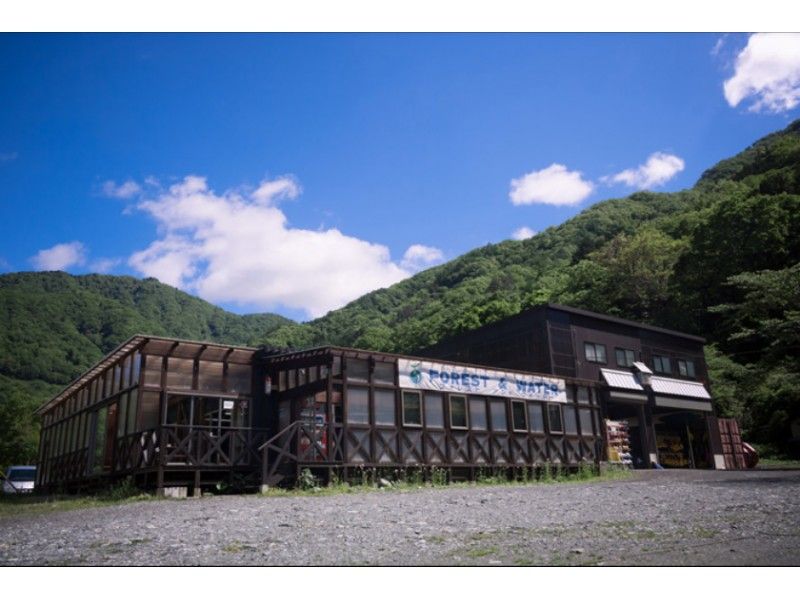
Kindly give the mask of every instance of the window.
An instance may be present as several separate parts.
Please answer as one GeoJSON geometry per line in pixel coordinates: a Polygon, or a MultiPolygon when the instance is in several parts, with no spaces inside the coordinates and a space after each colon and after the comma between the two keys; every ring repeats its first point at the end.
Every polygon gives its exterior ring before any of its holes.
{"type": "Polygon", "coordinates": [[[169,357],[167,365],[167,386],[173,388],[192,389],[194,360],[169,357]]]}
{"type": "Polygon", "coordinates": [[[402,424],[408,426],[422,426],[422,414],[421,395],[419,392],[403,391],[402,396],[402,424]]]}
{"type": "Polygon", "coordinates": [[[548,404],[547,409],[550,432],[560,434],[564,432],[562,417],[562,412],[561,405],[557,404],[548,404]]]}
{"type": "Polygon", "coordinates": [[[528,402],[528,411],[530,427],[530,431],[541,433],[545,431],[544,425],[543,406],[541,403],[535,402],[528,402]]]}
{"type": "MultiPolygon", "coordinates": [[[[198,389],[204,391],[222,392],[223,388],[223,362],[200,361],[198,372],[198,389]]],[[[280,373],[285,374],[285,372],[280,373]]]]}
{"type": "Polygon", "coordinates": [[[130,392],[130,397],[128,406],[127,423],[127,433],[130,434],[136,431],[136,417],[138,409],[138,391],[135,389],[130,392]]]}
{"type": "Polygon", "coordinates": [[[513,430],[525,432],[528,428],[527,424],[525,404],[523,401],[511,401],[512,415],[513,430]]]}
{"type": "MultiPolygon", "coordinates": [[[[145,365],[144,382],[145,385],[159,387],[161,386],[162,364],[162,357],[150,355],[146,357],[145,365]]],[[[98,379],[98,400],[103,394],[103,378],[98,379]]]]}
{"type": "Polygon", "coordinates": [[[369,424],[369,408],[368,389],[349,386],[347,388],[347,422],[351,424],[369,424]]]}
{"type": "Polygon", "coordinates": [[[472,429],[479,430],[487,430],[487,426],[486,403],[485,399],[478,397],[471,397],[469,400],[470,420],[472,429]]]}
{"type": "Polygon", "coordinates": [[[227,392],[249,395],[251,391],[251,375],[252,373],[251,366],[240,364],[228,364],[227,375],[227,392]]]}
{"type": "Polygon", "coordinates": [[[367,382],[369,373],[369,361],[349,358],[347,361],[347,375],[348,381],[367,382]]]}
{"type": "Polygon", "coordinates": [[[506,411],[506,405],[504,400],[490,400],[490,409],[492,425],[492,429],[495,431],[508,431],[506,411]]]}
{"type": "Polygon", "coordinates": [[[395,392],[392,390],[376,389],[374,391],[375,413],[375,423],[378,425],[395,425],[395,392]]]}
{"type": "Polygon", "coordinates": [[[394,363],[376,362],[374,367],[373,376],[373,382],[381,384],[394,384],[395,378],[395,370],[394,363]]]}
{"type": "Polygon", "coordinates": [[[689,360],[683,360],[679,359],[677,362],[680,375],[684,377],[695,378],[695,371],[694,362],[689,360]]]}
{"type": "Polygon", "coordinates": [[[466,429],[468,425],[467,423],[466,402],[466,397],[462,395],[450,395],[450,424],[452,428],[457,428],[466,429]]]}
{"type": "Polygon", "coordinates": [[[670,360],[668,357],[657,355],[653,355],[653,370],[658,373],[662,373],[671,374],[671,367],[670,360]]]}
{"type": "MultiPolygon", "coordinates": [[[[564,429],[563,431],[567,434],[573,435],[577,435],[577,421],[575,409],[572,405],[567,405],[563,410],[564,429]]],[[[551,426],[552,428],[552,421],[551,426]]]]}
{"type": "Polygon", "coordinates": [[[159,414],[160,404],[160,393],[149,391],[147,392],[142,392],[140,402],[141,404],[139,418],[139,424],[138,428],[141,430],[147,430],[157,427],[160,416],[159,414]]]}
{"type": "Polygon", "coordinates": [[[615,351],[616,362],[618,366],[625,367],[632,366],[635,360],[635,354],[633,350],[626,349],[620,348],[616,348],[615,351]]]}
{"type": "Polygon", "coordinates": [[[443,403],[443,399],[441,393],[431,393],[425,392],[425,423],[427,428],[444,428],[443,403]]]}
{"type": "Polygon", "coordinates": [[[585,342],[587,343],[584,343],[586,360],[590,362],[606,364],[606,352],[605,345],[585,342]]]}
{"type": "Polygon", "coordinates": [[[590,404],[590,392],[587,387],[579,386],[577,389],[577,399],[579,403],[584,404],[590,404]]]}
{"type": "Polygon", "coordinates": [[[579,415],[581,430],[581,435],[586,436],[593,436],[592,421],[592,413],[590,409],[579,409],[579,415]]]}

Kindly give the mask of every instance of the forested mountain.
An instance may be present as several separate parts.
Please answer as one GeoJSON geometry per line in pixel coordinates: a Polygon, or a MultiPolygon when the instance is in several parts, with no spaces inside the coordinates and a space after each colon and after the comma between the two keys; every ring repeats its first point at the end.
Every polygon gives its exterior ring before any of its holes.
{"type": "Polygon", "coordinates": [[[267,337],[274,344],[304,346],[327,342],[388,351],[409,352],[455,333],[489,323],[543,302],[556,302],[703,335],[711,342],[708,352],[715,397],[721,413],[739,418],[749,438],[783,444],[789,437],[790,422],[800,417],[800,224],[800,120],[783,130],[765,137],[741,153],[710,168],[692,189],[674,193],[638,192],[626,198],[600,202],[558,226],[550,228],[525,241],[509,241],[476,249],[450,262],[421,273],[387,289],[376,291],[305,325],[288,324],[267,337]]]}
{"type": "Polygon", "coordinates": [[[116,346],[133,334],[142,333],[246,345],[258,344],[270,331],[290,321],[280,316],[269,314],[241,316],[228,312],[153,279],[139,280],[132,277],[99,275],[75,276],[60,272],[10,274],[0,276],[0,465],[8,462],[35,458],[37,432],[32,413],[41,403],[116,346]]]}
{"type": "Polygon", "coordinates": [[[709,339],[708,356],[716,405],[723,415],[737,416],[749,438],[785,446],[791,422],[800,417],[800,211],[800,125],[798,121],[706,171],[693,188],[675,193],[644,192],[595,204],[573,218],[524,241],[508,241],[476,249],[452,261],[365,296],[312,322],[301,325],[273,315],[236,316],[156,281],[98,275],[75,277],[62,273],[0,275],[0,461],[31,459],[36,436],[30,412],[47,396],[128,336],[137,332],[254,345],[263,343],[301,347],[327,343],[409,353],[451,334],[497,320],[543,302],[557,302],[699,334],[709,339]]]}

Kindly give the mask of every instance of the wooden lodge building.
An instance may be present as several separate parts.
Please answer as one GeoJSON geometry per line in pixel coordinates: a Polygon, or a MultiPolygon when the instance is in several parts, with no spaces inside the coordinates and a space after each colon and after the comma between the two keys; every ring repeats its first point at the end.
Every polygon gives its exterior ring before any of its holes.
{"type": "Polygon", "coordinates": [[[37,484],[46,491],[88,488],[131,477],[142,487],[196,489],[221,482],[237,487],[292,483],[304,468],[323,479],[351,478],[383,470],[418,470],[425,476],[444,475],[451,479],[473,478],[483,471],[530,474],[546,466],[570,467],[616,459],[635,466],[726,468],[720,436],[709,393],[702,338],[568,307],[547,304],[444,341],[408,356],[329,346],[300,351],[260,349],[138,335],[119,346],[39,409],[42,425],[37,484]]]}

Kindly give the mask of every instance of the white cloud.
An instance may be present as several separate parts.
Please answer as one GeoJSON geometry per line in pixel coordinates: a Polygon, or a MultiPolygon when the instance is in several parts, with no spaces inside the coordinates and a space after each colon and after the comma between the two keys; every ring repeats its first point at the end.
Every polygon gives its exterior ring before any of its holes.
{"type": "Polygon", "coordinates": [[[96,273],[105,274],[112,270],[122,262],[122,260],[117,258],[100,258],[93,261],[89,264],[89,270],[96,273]]]}
{"type": "Polygon", "coordinates": [[[192,292],[212,302],[228,302],[248,307],[269,310],[280,306],[304,310],[312,317],[320,316],[370,291],[391,285],[411,275],[413,268],[437,258],[436,249],[419,246],[411,246],[400,264],[393,262],[387,247],[345,235],[337,229],[309,230],[289,227],[284,213],[273,204],[280,197],[296,197],[300,192],[298,184],[288,177],[265,181],[252,193],[232,190],[218,193],[208,187],[205,177],[187,176],[179,183],[138,204],[137,208],[151,216],[158,225],[159,238],[148,247],[133,254],[127,263],[139,272],[192,292]]]}
{"type": "Polygon", "coordinates": [[[568,170],[564,165],[554,163],[545,169],[528,173],[517,179],[512,179],[509,197],[514,205],[524,205],[538,203],[554,205],[575,205],[579,203],[592,193],[594,186],[591,182],[583,179],[581,172],[568,170]]]}
{"type": "Polygon", "coordinates": [[[783,112],[796,107],[800,101],[800,33],[760,33],[751,35],[746,46],[736,57],[734,75],[725,81],[723,86],[725,98],[731,107],[735,107],[748,98],[752,100],[748,110],[755,112],[783,112]]]}
{"type": "Polygon", "coordinates": [[[65,270],[71,266],[82,265],[86,262],[86,248],[81,242],[76,241],[68,243],[58,244],[48,249],[41,250],[34,256],[30,260],[36,270],[43,271],[65,270]]]}
{"type": "Polygon", "coordinates": [[[523,226],[515,230],[512,234],[512,238],[516,240],[523,240],[528,239],[536,235],[538,233],[527,226],[523,226]]]}
{"type": "Polygon", "coordinates": [[[685,165],[684,160],[675,155],[659,152],[655,152],[648,157],[646,163],[632,169],[627,169],[616,174],[602,177],[600,181],[609,184],[621,183],[639,189],[648,189],[662,185],[684,169],[685,165]]]}
{"type": "Polygon", "coordinates": [[[718,38],[711,50],[710,53],[713,56],[718,56],[722,50],[725,44],[728,34],[725,34],[718,38]]]}
{"type": "Polygon", "coordinates": [[[137,195],[141,192],[141,187],[134,181],[130,180],[118,185],[114,181],[108,180],[102,184],[102,193],[108,197],[120,199],[129,199],[137,195]]]}
{"type": "Polygon", "coordinates": [[[273,180],[266,180],[262,181],[257,189],[253,192],[252,196],[254,200],[263,205],[268,205],[283,198],[294,199],[299,195],[301,190],[298,184],[290,177],[280,177],[273,180]]]}
{"type": "Polygon", "coordinates": [[[401,267],[406,270],[412,272],[416,272],[440,262],[444,260],[444,255],[440,249],[419,244],[414,244],[409,247],[404,254],[401,263],[401,267]]]}

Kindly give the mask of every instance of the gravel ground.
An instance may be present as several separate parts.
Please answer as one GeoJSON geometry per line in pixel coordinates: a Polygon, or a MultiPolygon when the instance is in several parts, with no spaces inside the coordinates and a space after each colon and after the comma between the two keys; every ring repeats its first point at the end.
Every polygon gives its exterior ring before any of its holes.
{"type": "Polygon", "coordinates": [[[629,480],[541,485],[460,487],[296,497],[233,496],[144,502],[0,520],[0,564],[7,565],[785,565],[800,566],[800,471],[649,471],[635,473],[629,480]]]}

